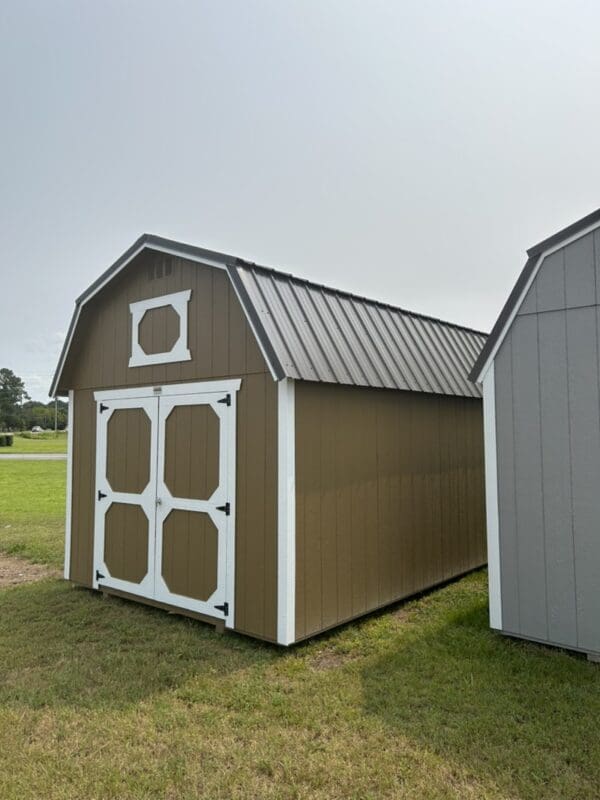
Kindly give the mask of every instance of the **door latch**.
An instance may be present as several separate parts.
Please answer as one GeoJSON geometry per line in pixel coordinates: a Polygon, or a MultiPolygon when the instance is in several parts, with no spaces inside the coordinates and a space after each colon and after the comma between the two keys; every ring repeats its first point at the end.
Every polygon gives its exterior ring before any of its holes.
{"type": "Polygon", "coordinates": [[[158,497],[156,497],[156,501],[155,501],[157,506],[163,505],[162,504],[162,498],[158,497]]]}

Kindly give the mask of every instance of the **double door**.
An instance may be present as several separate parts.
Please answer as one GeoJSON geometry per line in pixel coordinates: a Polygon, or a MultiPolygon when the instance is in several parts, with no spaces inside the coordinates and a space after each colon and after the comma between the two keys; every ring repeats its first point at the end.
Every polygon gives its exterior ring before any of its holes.
{"type": "Polygon", "coordinates": [[[233,623],[234,515],[235,466],[235,395],[240,381],[230,381],[97,392],[96,493],[95,503],[94,586],[111,588],[224,620],[229,628],[233,623]]]}

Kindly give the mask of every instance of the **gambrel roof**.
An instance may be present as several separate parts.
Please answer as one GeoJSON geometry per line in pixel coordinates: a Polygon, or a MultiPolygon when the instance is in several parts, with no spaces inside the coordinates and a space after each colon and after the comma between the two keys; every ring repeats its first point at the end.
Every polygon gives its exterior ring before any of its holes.
{"type": "Polygon", "coordinates": [[[472,397],[480,397],[480,389],[468,380],[468,376],[486,340],[484,333],[328,287],[225,254],[200,248],[145,233],[102,275],[79,297],[51,388],[51,395],[55,394],[82,307],[145,248],[167,253],[226,270],[274,378],[279,381],[284,378],[472,397]]]}
{"type": "Polygon", "coordinates": [[[469,377],[471,381],[476,382],[480,381],[484,372],[500,346],[510,326],[512,321],[528,291],[546,255],[556,249],[600,226],[600,208],[540,242],[527,250],[528,258],[491,332],[471,370],[469,377]]]}

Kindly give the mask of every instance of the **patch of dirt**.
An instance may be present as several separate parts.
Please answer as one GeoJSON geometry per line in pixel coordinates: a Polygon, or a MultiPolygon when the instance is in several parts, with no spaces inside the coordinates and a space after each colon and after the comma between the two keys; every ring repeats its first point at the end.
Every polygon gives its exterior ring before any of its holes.
{"type": "Polygon", "coordinates": [[[408,621],[412,617],[412,612],[404,607],[401,607],[396,610],[392,612],[392,617],[399,623],[403,623],[408,621]]]}
{"type": "Polygon", "coordinates": [[[320,652],[311,659],[310,664],[311,668],[316,671],[324,671],[338,668],[356,656],[350,653],[337,652],[332,650],[325,650],[320,652]]]}
{"type": "Polygon", "coordinates": [[[0,588],[17,585],[22,583],[33,582],[49,577],[59,577],[59,572],[57,569],[43,565],[35,564],[21,558],[0,554],[0,588]]]}

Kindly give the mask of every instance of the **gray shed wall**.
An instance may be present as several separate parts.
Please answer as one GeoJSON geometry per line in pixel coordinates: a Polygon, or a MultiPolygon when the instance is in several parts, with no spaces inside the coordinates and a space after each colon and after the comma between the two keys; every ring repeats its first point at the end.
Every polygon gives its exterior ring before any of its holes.
{"type": "Polygon", "coordinates": [[[496,357],[495,372],[502,627],[505,632],[586,651],[600,651],[600,334],[600,234],[594,231],[546,258],[496,357]]]}

